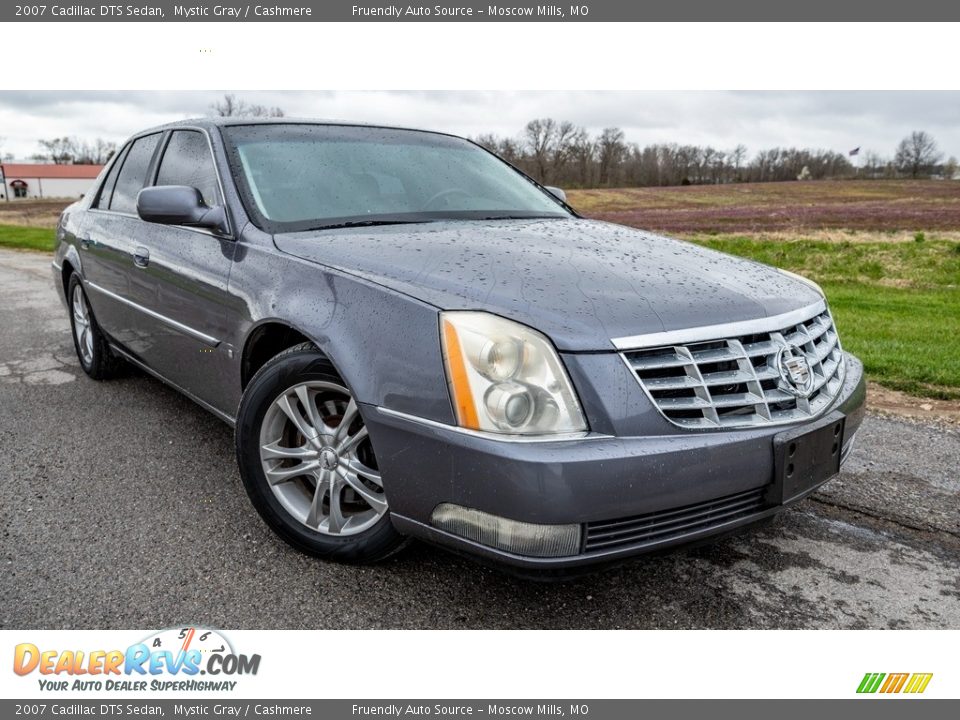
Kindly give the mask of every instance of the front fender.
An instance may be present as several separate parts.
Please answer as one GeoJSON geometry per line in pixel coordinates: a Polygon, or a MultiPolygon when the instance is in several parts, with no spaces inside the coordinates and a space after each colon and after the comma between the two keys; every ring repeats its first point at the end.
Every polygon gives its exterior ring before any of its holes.
{"type": "Polygon", "coordinates": [[[236,346],[242,348],[251,332],[264,322],[275,321],[289,325],[312,341],[332,362],[359,402],[382,407],[448,424],[454,422],[443,366],[439,334],[438,308],[354,276],[294,257],[260,245],[246,245],[235,261],[230,282],[232,291],[243,301],[246,316],[240,324],[236,346]]]}

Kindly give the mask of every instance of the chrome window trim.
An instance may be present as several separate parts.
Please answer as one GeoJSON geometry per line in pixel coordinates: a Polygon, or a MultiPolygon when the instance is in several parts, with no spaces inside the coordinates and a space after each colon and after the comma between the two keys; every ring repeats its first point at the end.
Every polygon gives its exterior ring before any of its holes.
{"type": "Polygon", "coordinates": [[[149,316],[211,347],[216,347],[220,345],[221,341],[204,333],[121,296],[88,280],[84,280],[84,286],[124,304],[149,316]]]}
{"type": "Polygon", "coordinates": [[[550,435],[511,435],[479,431],[448,424],[395,410],[381,406],[374,406],[377,411],[387,416],[412,422],[426,426],[453,432],[490,441],[516,443],[554,443],[584,440],[593,440],[608,439],[613,437],[605,434],[586,432],[566,433],[550,435]]]}
{"type": "Polygon", "coordinates": [[[777,315],[753,320],[741,321],[637,335],[612,339],[613,346],[620,351],[628,351],[714,340],[721,338],[733,337],[770,332],[807,320],[826,311],[827,307],[824,298],[814,303],[802,308],[777,315]]]}

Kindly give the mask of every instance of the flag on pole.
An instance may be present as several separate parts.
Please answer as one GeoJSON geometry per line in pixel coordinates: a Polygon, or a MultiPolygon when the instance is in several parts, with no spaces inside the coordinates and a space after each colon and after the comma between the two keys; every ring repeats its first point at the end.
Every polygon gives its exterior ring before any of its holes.
{"type": "Polygon", "coordinates": [[[855,156],[859,155],[860,151],[861,148],[859,146],[849,151],[849,156],[855,156]]]}

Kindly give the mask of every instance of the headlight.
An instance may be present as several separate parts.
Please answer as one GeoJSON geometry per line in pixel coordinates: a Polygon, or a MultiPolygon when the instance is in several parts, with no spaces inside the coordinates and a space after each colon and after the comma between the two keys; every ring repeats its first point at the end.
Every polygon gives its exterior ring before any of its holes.
{"type": "Polygon", "coordinates": [[[551,343],[541,334],[520,324],[483,312],[443,312],[441,316],[441,334],[446,371],[459,425],[465,428],[501,433],[527,435],[578,432],[586,430],[586,423],[575,393],[557,354],[551,343]]]}

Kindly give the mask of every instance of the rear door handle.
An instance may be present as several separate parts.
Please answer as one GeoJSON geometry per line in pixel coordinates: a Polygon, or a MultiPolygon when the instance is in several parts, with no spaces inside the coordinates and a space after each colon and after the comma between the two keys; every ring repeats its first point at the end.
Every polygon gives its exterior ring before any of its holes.
{"type": "Polygon", "coordinates": [[[134,263],[137,267],[146,268],[149,263],[149,252],[147,248],[141,247],[137,247],[134,251],[133,255],[134,263]]]}

